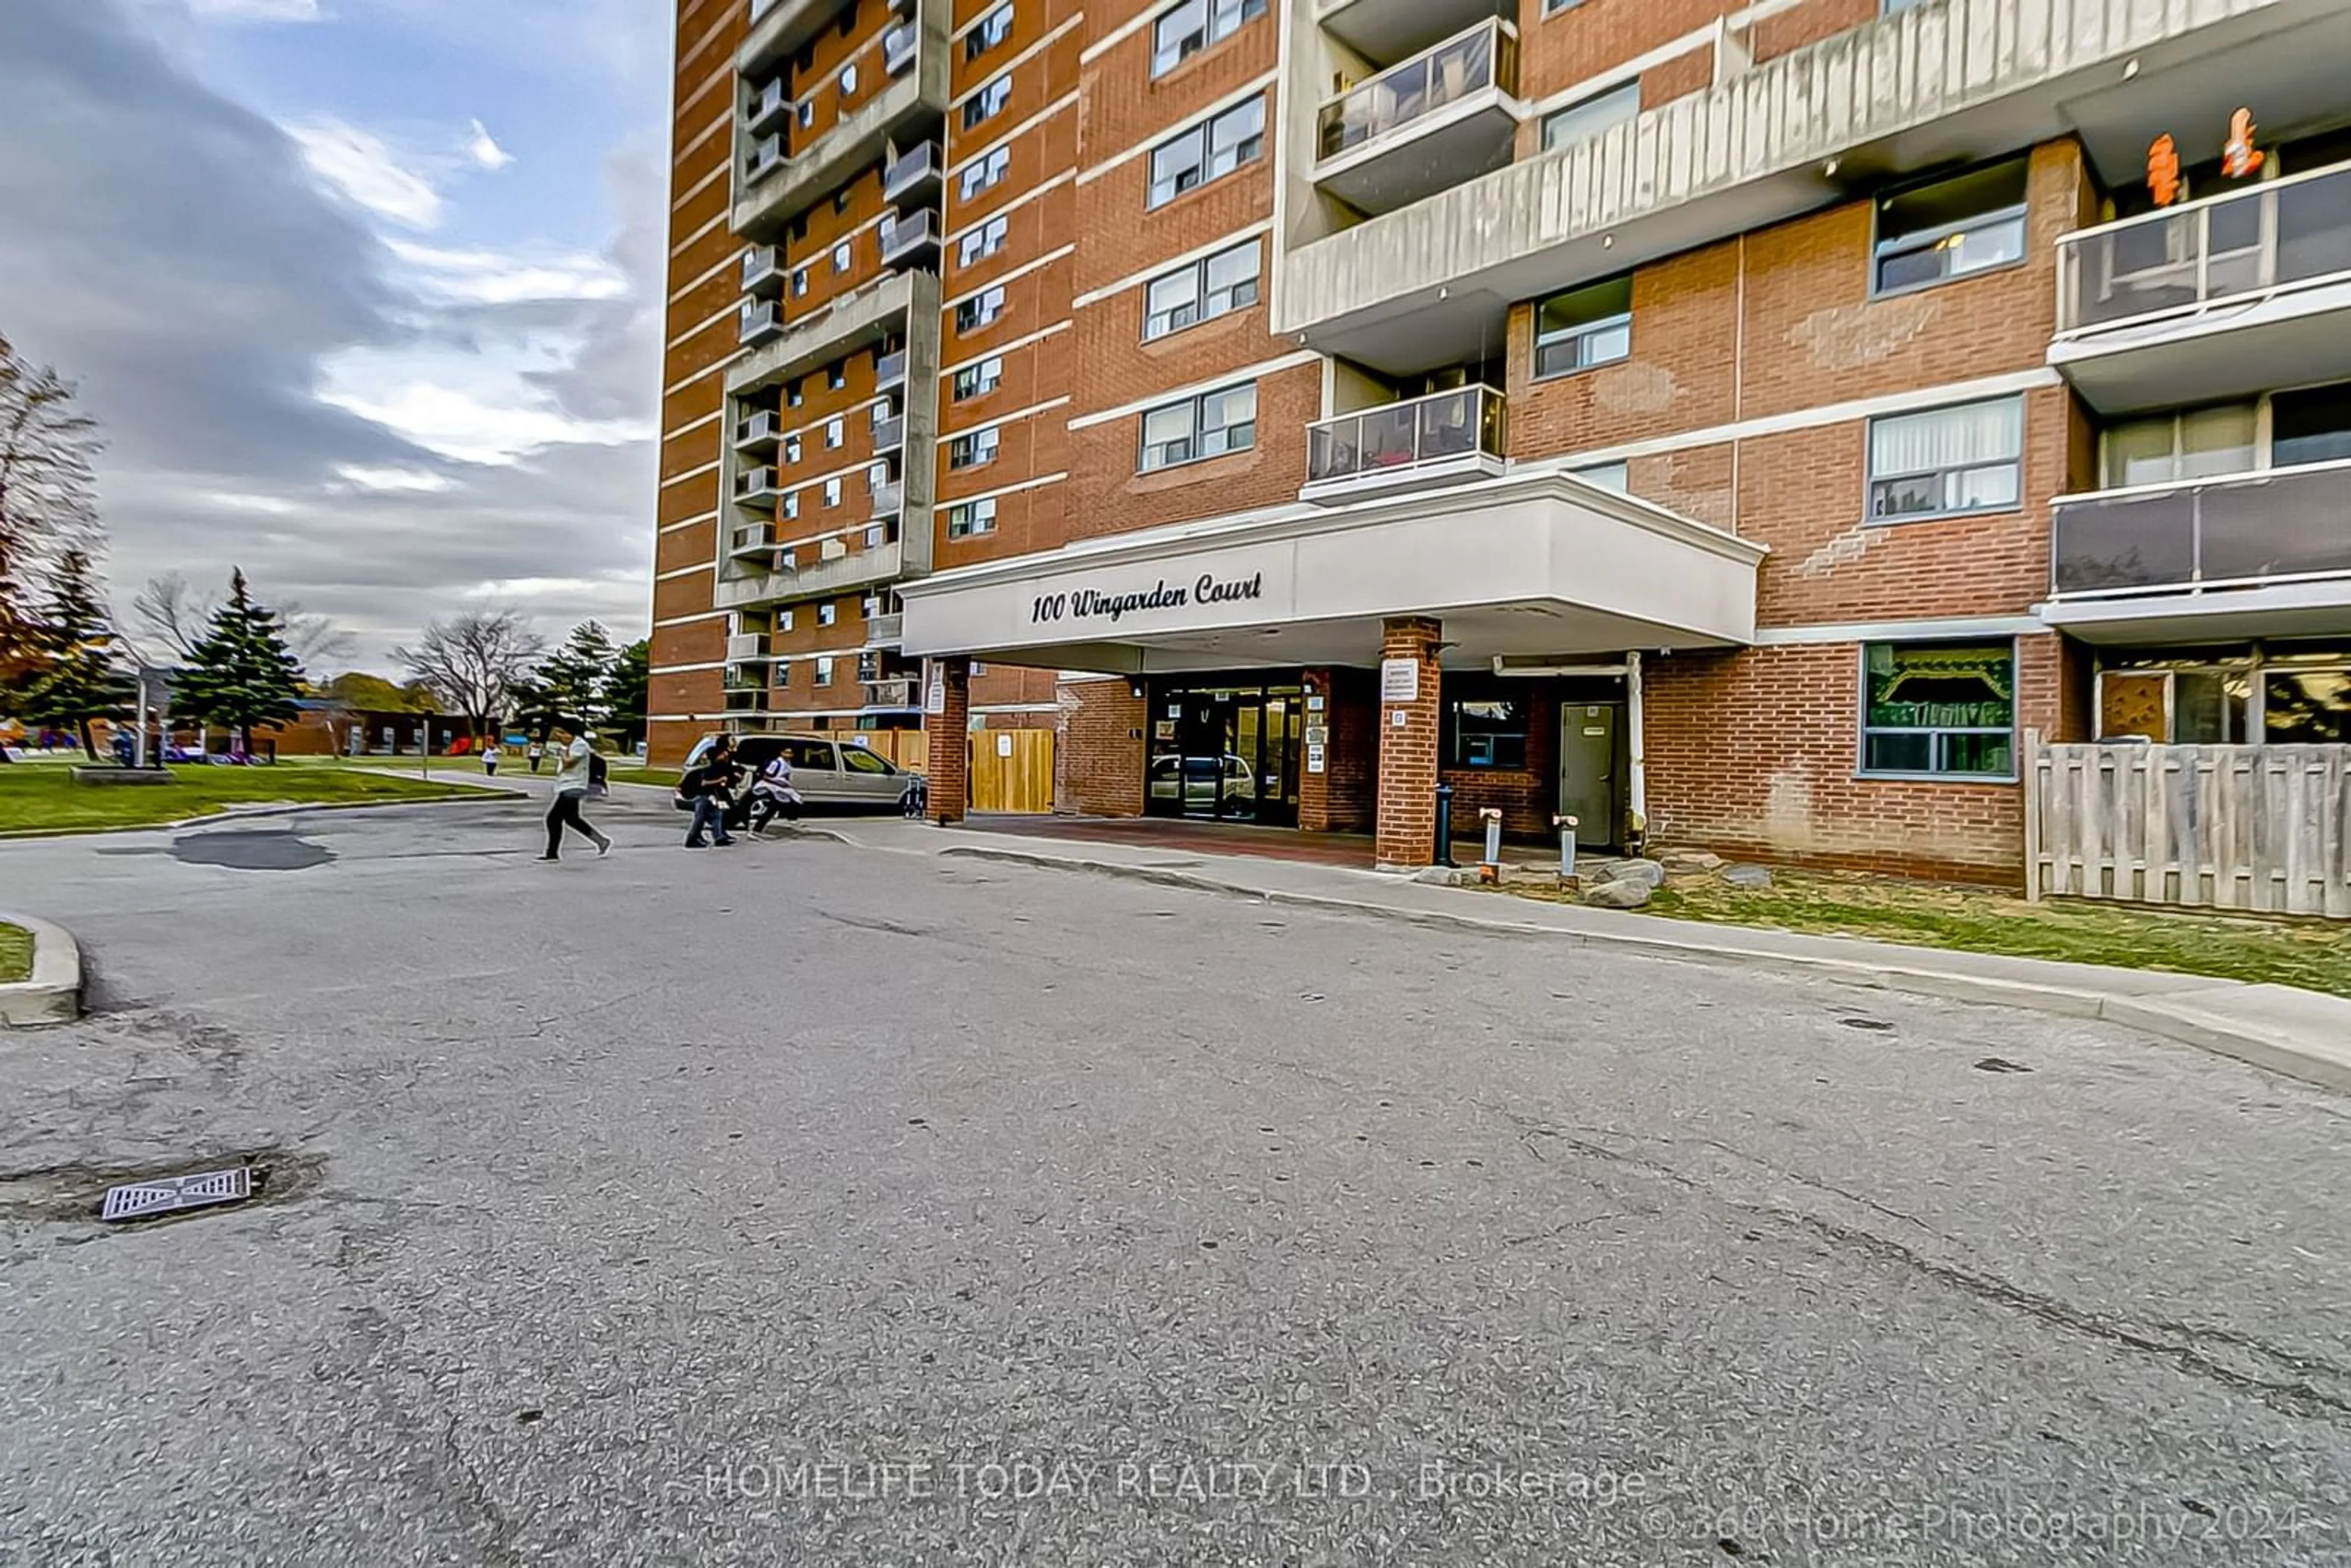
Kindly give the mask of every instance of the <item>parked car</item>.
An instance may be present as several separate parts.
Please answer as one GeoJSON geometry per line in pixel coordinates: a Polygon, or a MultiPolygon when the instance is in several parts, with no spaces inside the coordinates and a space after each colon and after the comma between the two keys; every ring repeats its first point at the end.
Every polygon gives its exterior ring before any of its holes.
{"type": "MultiPolygon", "coordinates": [[[[743,826],[748,819],[748,779],[780,752],[788,756],[793,769],[793,786],[810,810],[827,810],[897,811],[909,816],[920,815],[926,785],[922,774],[902,768],[856,741],[815,736],[749,734],[731,736],[737,765],[744,770],[744,783],[729,818],[729,826],[743,826]]],[[[711,735],[695,745],[685,762],[688,768],[698,766],[718,737],[711,735]]]]}
{"type": "Polygon", "coordinates": [[[1205,755],[1183,756],[1169,754],[1152,758],[1148,768],[1147,789],[1151,799],[1160,801],[1181,800],[1181,810],[1190,813],[1235,815],[1254,811],[1257,800],[1257,783],[1249,763],[1236,754],[1224,755],[1220,770],[1218,758],[1205,755]]]}

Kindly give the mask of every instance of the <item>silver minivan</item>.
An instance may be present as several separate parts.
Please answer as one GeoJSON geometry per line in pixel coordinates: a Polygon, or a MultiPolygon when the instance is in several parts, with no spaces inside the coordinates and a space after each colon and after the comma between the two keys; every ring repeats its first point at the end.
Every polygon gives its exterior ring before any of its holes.
{"type": "MultiPolygon", "coordinates": [[[[747,815],[747,781],[779,751],[791,762],[794,787],[810,807],[841,810],[906,811],[910,791],[919,800],[922,775],[903,768],[857,742],[820,736],[750,734],[731,736],[737,765],[743,769],[746,787],[737,801],[737,815],[747,815]]],[[[687,769],[699,765],[716,738],[714,735],[697,743],[684,763],[687,769]]]]}

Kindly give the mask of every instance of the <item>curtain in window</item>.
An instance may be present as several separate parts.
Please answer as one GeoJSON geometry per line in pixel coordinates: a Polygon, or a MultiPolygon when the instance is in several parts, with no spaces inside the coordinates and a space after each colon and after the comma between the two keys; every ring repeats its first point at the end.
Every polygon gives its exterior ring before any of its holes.
{"type": "Polygon", "coordinates": [[[2013,398],[1876,420],[1870,428],[1870,465],[1873,475],[1886,476],[1955,470],[2015,460],[2021,452],[2022,401],[2013,398]]]}

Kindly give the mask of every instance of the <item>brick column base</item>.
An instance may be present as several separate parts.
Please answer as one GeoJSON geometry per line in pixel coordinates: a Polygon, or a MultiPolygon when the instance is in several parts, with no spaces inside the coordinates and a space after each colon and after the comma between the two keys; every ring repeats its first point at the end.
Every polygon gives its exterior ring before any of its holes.
{"type": "Polygon", "coordinates": [[[1387,702],[1384,689],[1379,712],[1376,857],[1381,865],[1415,868],[1433,864],[1436,789],[1438,780],[1440,622],[1431,618],[1404,617],[1384,622],[1382,661],[1412,660],[1416,665],[1416,691],[1409,702],[1387,702]]]}
{"type": "Polygon", "coordinates": [[[928,818],[943,826],[962,821],[967,811],[969,786],[969,659],[964,655],[932,659],[924,682],[928,818]]]}

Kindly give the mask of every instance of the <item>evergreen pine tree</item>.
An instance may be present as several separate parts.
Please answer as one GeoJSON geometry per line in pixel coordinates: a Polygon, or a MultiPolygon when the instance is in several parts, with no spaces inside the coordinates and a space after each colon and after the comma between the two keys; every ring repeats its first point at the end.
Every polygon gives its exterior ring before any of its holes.
{"type": "Polygon", "coordinates": [[[91,760],[98,758],[90,727],[93,719],[119,717],[130,702],[130,682],[115,665],[115,637],[99,594],[94,565],[86,552],[69,549],[60,557],[52,591],[32,636],[41,652],[34,674],[21,686],[16,704],[20,718],[36,727],[72,731],[91,760]]]}
{"type": "Polygon", "coordinates": [[[174,684],[174,708],[205,724],[218,723],[231,729],[238,747],[249,751],[252,727],[262,723],[288,723],[298,715],[296,700],[300,694],[301,665],[287,645],[284,627],[277,615],[252,601],[241,569],[234,571],[230,599],[214,612],[206,633],[189,653],[189,667],[174,684]]]}
{"type": "Polygon", "coordinates": [[[592,619],[574,628],[565,641],[536,668],[515,694],[528,727],[536,732],[553,716],[568,715],[592,724],[603,718],[610,708],[609,695],[618,654],[607,631],[592,619]]]}
{"type": "Polygon", "coordinates": [[[602,697],[608,722],[630,747],[643,738],[649,705],[650,664],[650,641],[642,639],[622,650],[614,660],[611,674],[602,697]]]}

